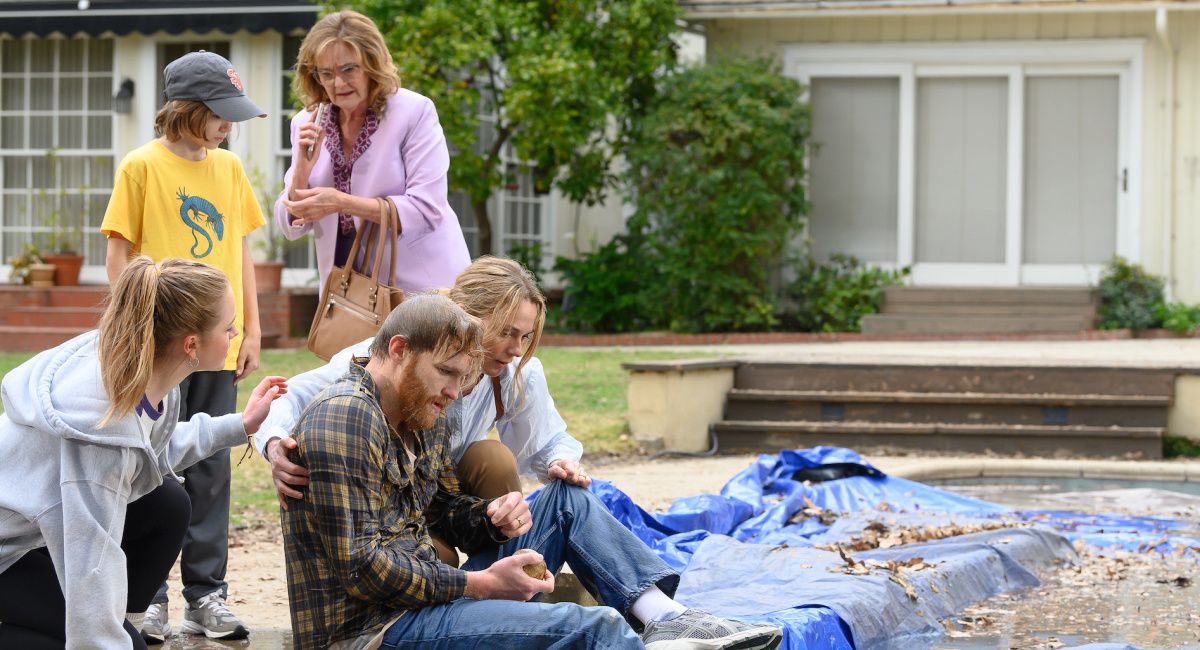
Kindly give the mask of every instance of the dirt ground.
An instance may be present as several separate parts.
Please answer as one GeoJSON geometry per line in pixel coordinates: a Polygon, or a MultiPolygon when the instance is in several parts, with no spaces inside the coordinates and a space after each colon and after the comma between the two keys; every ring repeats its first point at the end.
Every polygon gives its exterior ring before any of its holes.
{"type": "MultiPolygon", "coordinates": [[[[947,636],[935,645],[940,648],[1055,648],[1093,641],[1122,639],[1152,647],[1200,646],[1200,564],[1190,558],[1166,558],[1152,554],[1122,553],[1104,557],[1082,548],[1083,564],[1048,576],[1044,585],[1024,593],[1001,595],[975,607],[947,625],[947,636]]],[[[167,650],[191,650],[197,648],[287,648],[289,620],[281,535],[277,522],[266,522],[232,532],[229,563],[230,607],[253,629],[250,641],[219,643],[199,638],[177,637],[165,646],[167,650]]],[[[663,510],[677,497],[718,491],[729,478],[755,460],[752,454],[710,457],[649,460],[642,458],[600,458],[587,461],[592,474],[612,481],[646,510],[663,510]]],[[[177,627],[181,608],[177,569],[172,575],[171,622],[177,627]]]]}

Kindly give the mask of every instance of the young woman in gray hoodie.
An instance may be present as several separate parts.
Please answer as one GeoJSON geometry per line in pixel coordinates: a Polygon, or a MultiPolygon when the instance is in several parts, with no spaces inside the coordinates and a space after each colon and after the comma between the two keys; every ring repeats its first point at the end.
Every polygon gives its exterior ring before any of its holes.
{"type": "Polygon", "coordinates": [[[0,614],[0,650],[52,648],[126,649],[146,647],[139,633],[125,621],[125,611],[143,612],[179,554],[191,507],[175,473],[221,449],[245,443],[265,418],[271,402],[286,391],[284,377],[267,377],[254,390],[244,413],[215,417],[202,415],[178,424],[178,384],[193,371],[221,369],[234,331],[233,293],[223,273],[200,262],[172,259],[157,265],[147,257],[137,257],[119,277],[97,329],[39,354],[5,375],[1,386],[5,412],[0,417],[0,614]]]}

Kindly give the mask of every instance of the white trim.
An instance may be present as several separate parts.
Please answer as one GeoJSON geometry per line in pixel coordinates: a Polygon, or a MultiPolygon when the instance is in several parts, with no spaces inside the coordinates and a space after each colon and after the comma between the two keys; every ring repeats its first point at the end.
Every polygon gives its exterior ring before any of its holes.
{"type": "Polygon", "coordinates": [[[1021,274],[1022,284],[1027,285],[1054,286],[1094,286],[1098,284],[1103,265],[1097,264],[1066,264],[1062,265],[1046,264],[1026,264],[1021,267],[1021,274]]]}
{"type": "MultiPolygon", "coordinates": [[[[684,13],[684,20],[691,21],[735,20],[774,20],[798,18],[868,17],[873,18],[916,16],[930,17],[939,16],[984,16],[1010,14],[1073,14],[1130,13],[1155,11],[1162,3],[1158,2],[1080,2],[1045,5],[1013,0],[1004,3],[993,0],[978,0],[979,5],[967,0],[954,0],[952,4],[945,1],[936,3],[925,0],[910,1],[894,0],[887,5],[856,3],[843,0],[836,9],[828,2],[791,3],[795,7],[763,6],[756,7],[742,6],[719,10],[711,8],[684,13]]],[[[1195,3],[1170,3],[1171,11],[1200,9],[1195,3]]]]}
{"type": "Polygon", "coordinates": [[[911,284],[920,285],[951,286],[1011,286],[1010,267],[1005,263],[979,264],[957,263],[941,263],[925,262],[912,265],[911,284]]]}
{"type": "Polygon", "coordinates": [[[916,215],[915,211],[916,153],[916,84],[913,66],[902,66],[904,72],[900,78],[899,107],[899,117],[900,121],[898,150],[899,154],[897,200],[897,255],[896,259],[900,266],[907,266],[913,264],[915,257],[915,245],[916,215]]]}
{"type": "Polygon", "coordinates": [[[1016,66],[1009,75],[1007,139],[1008,152],[1006,164],[1005,259],[1005,278],[1008,284],[1020,284],[1020,267],[1023,247],[1024,195],[1024,153],[1025,117],[1024,102],[1025,76],[1021,66],[1016,66]]]}
{"type": "Polygon", "coordinates": [[[1128,63],[1142,52],[1147,40],[1141,38],[1121,39],[970,41],[865,44],[859,43],[783,44],[784,70],[791,70],[823,64],[861,65],[865,62],[876,61],[894,64],[937,65],[947,61],[964,62],[955,65],[969,66],[1014,64],[1012,65],[1090,63],[1128,63]]]}

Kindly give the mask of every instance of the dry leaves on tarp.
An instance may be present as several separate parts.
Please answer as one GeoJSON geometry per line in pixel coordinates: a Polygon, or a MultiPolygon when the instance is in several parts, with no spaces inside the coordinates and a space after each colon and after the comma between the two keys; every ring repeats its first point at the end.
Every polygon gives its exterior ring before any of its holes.
{"type": "Polygon", "coordinates": [[[825,525],[831,525],[838,519],[838,513],[831,510],[819,507],[807,496],[803,496],[804,507],[792,514],[787,521],[788,524],[795,524],[800,523],[810,518],[815,518],[825,525]]]}
{"type": "Polygon", "coordinates": [[[941,525],[927,525],[922,527],[908,526],[897,526],[890,528],[881,521],[873,521],[865,526],[861,534],[850,538],[849,542],[835,545],[817,545],[817,548],[828,550],[844,547],[852,551],[861,551],[879,548],[889,548],[900,545],[927,541],[1004,528],[1028,528],[1027,524],[1015,522],[987,522],[967,524],[952,523],[941,525]]]}

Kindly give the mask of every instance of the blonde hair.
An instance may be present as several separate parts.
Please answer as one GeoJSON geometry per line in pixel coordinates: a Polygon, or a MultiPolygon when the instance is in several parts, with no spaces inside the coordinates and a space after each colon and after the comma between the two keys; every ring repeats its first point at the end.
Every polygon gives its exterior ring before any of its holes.
{"type": "Polygon", "coordinates": [[[485,341],[499,336],[513,321],[517,311],[523,302],[530,302],[537,308],[537,315],[530,343],[523,352],[512,381],[516,391],[517,399],[512,411],[517,411],[524,402],[524,386],[520,379],[522,370],[535,353],[541,337],[546,315],[546,300],[531,273],[519,263],[510,259],[491,256],[483,256],[473,261],[457,278],[448,296],[469,314],[481,319],[491,317],[489,325],[483,335],[485,341]]]}
{"type": "Polygon", "coordinates": [[[407,341],[407,350],[417,353],[430,352],[443,359],[448,359],[460,354],[467,354],[472,361],[473,370],[477,372],[482,356],[481,345],[484,331],[478,319],[470,315],[447,297],[434,292],[410,296],[390,312],[372,342],[370,353],[373,358],[382,359],[387,357],[391,338],[402,335],[407,341]]]}
{"type": "Polygon", "coordinates": [[[400,78],[394,62],[381,33],[372,20],[355,11],[345,10],[328,14],[319,20],[308,32],[300,46],[293,79],[293,90],[307,110],[314,110],[318,103],[331,101],[324,87],[313,77],[317,57],[336,41],[348,46],[360,59],[363,72],[368,75],[369,81],[367,102],[377,115],[382,116],[389,97],[400,88],[400,78]]]}
{"type": "Polygon", "coordinates": [[[113,418],[132,411],[144,395],[155,362],[179,336],[211,330],[220,316],[214,306],[221,304],[230,284],[223,272],[204,263],[181,259],[167,259],[157,266],[149,256],[134,257],[117,280],[100,321],[98,345],[102,379],[110,404],[98,426],[104,426],[113,418]]]}
{"type": "Polygon", "coordinates": [[[174,142],[179,140],[186,134],[203,140],[208,122],[216,114],[200,101],[188,100],[170,100],[157,113],[154,120],[154,131],[157,136],[166,136],[169,141],[174,142]]]}

